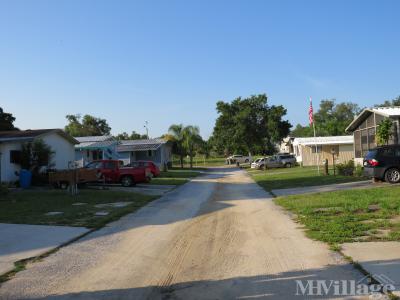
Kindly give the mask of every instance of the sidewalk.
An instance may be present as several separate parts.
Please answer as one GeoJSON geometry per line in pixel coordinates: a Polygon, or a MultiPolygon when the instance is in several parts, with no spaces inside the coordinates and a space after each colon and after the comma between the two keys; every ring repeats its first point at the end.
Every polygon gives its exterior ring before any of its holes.
{"type": "Polygon", "coordinates": [[[272,193],[277,196],[284,196],[300,194],[316,193],[342,190],[353,189],[364,188],[368,188],[381,187],[387,185],[381,183],[377,184],[373,183],[370,179],[366,181],[360,181],[344,183],[318,186],[313,186],[293,188],[271,190],[272,193]]]}
{"type": "Polygon", "coordinates": [[[8,224],[0,223],[0,275],[5,273],[14,269],[14,262],[25,259],[41,255],[87,232],[88,228],[78,227],[56,226],[35,225],[13,224],[8,224]]]}
{"type": "Polygon", "coordinates": [[[346,243],[342,245],[342,251],[346,256],[350,256],[353,260],[359,264],[378,281],[382,284],[392,284],[397,289],[392,293],[400,297],[400,242],[359,242],[357,243],[346,243]]]}

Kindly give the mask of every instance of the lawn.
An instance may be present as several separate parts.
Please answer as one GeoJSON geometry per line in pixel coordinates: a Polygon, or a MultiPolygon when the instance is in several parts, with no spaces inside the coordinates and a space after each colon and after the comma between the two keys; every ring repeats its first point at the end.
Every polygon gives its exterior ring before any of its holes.
{"type": "MultiPolygon", "coordinates": [[[[295,188],[295,187],[312,186],[340,183],[364,180],[366,179],[362,177],[344,176],[339,175],[333,176],[333,171],[331,170],[328,176],[323,175],[318,175],[318,170],[314,167],[295,167],[293,168],[281,168],[262,170],[258,170],[247,168],[247,170],[256,182],[266,190],[270,191],[274,189],[295,188]]],[[[321,174],[323,171],[321,167],[321,174]]]]}
{"type": "MultiPolygon", "coordinates": [[[[221,166],[226,164],[226,158],[224,157],[209,158],[199,157],[194,157],[193,160],[193,167],[196,168],[200,168],[217,166],[221,166]]],[[[178,158],[174,156],[173,163],[173,167],[176,168],[180,167],[180,162],[178,158]]],[[[189,159],[185,157],[184,160],[184,167],[188,168],[189,166],[189,159]]]]}
{"type": "Polygon", "coordinates": [[[400,241],[400,186],[388,186],[364,190],[347,190],[343,191],[304,195],[296,195],[285,197],[275,199],[275,202],[295,214],[299,222],[305,226],[308,237],[332,244],[336,244],[346,242],[387,240],[400,241]]]}
{"type": "Polygon", "coordinates": [[[127,192],[100,190],[88,190],[81,190],[78,196],[70,196],[66,191],[56,190],[15,191],[5,195],[0,196],[0,223],[42,224],[51,225],[59,225],[82,226],[92,228],[98,228],[111,221],[115,220],[128,213],[132,212],[145,205],[157,197],[127,192]],[[97,208],[95,205],[114,202],[132,202],[124,207],[115,208],[108,206],[97,208]],[[94,214],[100,211],[110,212],[107,216],[95,216],[94,214]],[[63,214],[50,216],[44,215],[49,212],[63,212],[63,214]],[[78,202],[87,204],[76,206],[72,204],[78,202]]]}
{"type": "Polygon", "coordinates": [[[166,172],[161,172],[160,176],[153,178],[150,182],[150,184],[161,185],[179,185],[183,184],[187,182],[192,178],[201,175],[200,170],[197,171],[188,169],[180,169],[174,168],[176,169],[169,170],[166,172]]]}

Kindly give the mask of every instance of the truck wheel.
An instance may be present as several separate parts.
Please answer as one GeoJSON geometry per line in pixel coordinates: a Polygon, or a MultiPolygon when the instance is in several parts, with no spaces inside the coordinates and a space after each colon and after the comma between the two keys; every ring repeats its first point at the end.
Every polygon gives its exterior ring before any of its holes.
{"type": "Polygon", "coordinates": [[[291,168],[292,166],[292,164],[290,163],[286,163],[285,166],[287,168],[291,168]]]}
{"type": "Polygon", "coordinates": [[[249,160],[247,159],[246,158],[245,163],[249,163],[249,160]]]}
{"type": "Polygon", "coordinates": [[[395,168],[391,168],[385,172],[385,180],[391,184],[398,183],[400,182],[400,173],[399,169],[395,168]]]}
{"type": "Polygon", "coordinates": [[[132,177],[128,176],[124,176],[123,178],[122,176],[121,182],[122,186],[126,187],[130,187],[130,186],[134,185],[134,182],[132,177]]]}

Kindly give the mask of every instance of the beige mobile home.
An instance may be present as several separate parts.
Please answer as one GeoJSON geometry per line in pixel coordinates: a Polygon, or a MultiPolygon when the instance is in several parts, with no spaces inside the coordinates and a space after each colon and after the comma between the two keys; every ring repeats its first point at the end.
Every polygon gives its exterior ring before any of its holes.
{"type": "Polygon", "coordinates": [[[298,163],[304,166],[316,166],[317,164],[322,165],[327,158],[330,165],[333,163],[332,149],[335,153],[335,163],[343,163],[355,158],[354,157],[354,140],[353,136],[329,136],[325,137],[319,137],[295,138],[293,142],[294,152],[298,163]]]}

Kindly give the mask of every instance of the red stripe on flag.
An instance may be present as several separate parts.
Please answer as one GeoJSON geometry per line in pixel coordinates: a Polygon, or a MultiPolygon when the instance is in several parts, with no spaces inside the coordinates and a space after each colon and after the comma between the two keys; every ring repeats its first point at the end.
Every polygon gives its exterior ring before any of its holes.
{"type": "Polygon", "coordinates": [[[310,96],[310,100],[309,113],[309,121],[310,125],[313,124],[313,111],[312,100],[310,96]]]}

